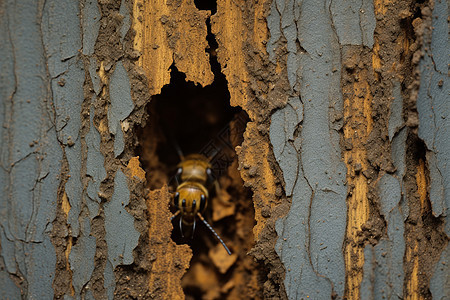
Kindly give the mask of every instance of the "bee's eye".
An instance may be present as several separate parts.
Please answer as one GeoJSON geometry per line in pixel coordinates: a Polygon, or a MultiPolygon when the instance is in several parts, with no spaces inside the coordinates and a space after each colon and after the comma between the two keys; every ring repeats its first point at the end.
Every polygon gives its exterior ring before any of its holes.
{"type": "Polygon", "coordinates": [[[192,203],[192,209],[195,209],[196,205],[196,200],[194,199],[192,203]]]}
{"type": "Polygon", "coordinates": [[[177,170],[176,176],[177,174],[177,176],[181,175],[183,171],[182,167],[179,167],[177,170]]]}
{"type": "Polygon", "coordinates": [[[207,168],[206,171],[207,175],[210,176],[212,175],[212,171],[211,168],[207,168]]]}
{"type": "Polygon", "coordinates": [[[186,199],[183,199],[182,202],[182,207],[186,207],[186,199]]]}

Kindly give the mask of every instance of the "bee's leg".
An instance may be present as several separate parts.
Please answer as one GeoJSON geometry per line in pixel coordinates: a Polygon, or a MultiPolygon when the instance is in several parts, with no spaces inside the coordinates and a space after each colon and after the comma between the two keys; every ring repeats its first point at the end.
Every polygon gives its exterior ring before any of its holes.
{"type": "Polygon", "coordinates": [[[180,214],[180,211],[179,210],[173,215],[172,216],[170,219],[171,222],[176,216],[180,214]]]}
{"type": "Polygon", "coordinates": [[[192,231],[191,238],[192,239],[193,239],[196,226],[196,219],[194,218],[192,231]]]}
{"type": "Polygon", "coordinates": [[[167,184],[169,187],[171,186],[173,181],[175,180],[176,184],[177,187],[179,185],[178,181],[176,177],[176,175],[174,176],[172,176],[167,184]]]}
{"type": "Polygon", "coordinates": [[[182,215],[180,218],[179,224],[181,235],[184,239],[184,235],[182,225],[182,215]]]}

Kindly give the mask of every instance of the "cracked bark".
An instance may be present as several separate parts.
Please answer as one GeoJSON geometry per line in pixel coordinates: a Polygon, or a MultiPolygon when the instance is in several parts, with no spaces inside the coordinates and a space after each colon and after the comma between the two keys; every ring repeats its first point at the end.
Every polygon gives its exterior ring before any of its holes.
{"type": "Polygon", "coordinates": [[[193,254],[187,245],[177,245],[171,240],[167,188],[144,193],[144,174],[136,157],[136,130],[150,118],[144,106],[170,82],[169,65],[174,64],[191,81],[204,87],[213,82],[206,36],[212,33],[218,44],[217,59],[226,77],[232,105],[239,105],[250,117],[242,145],[236,147],[243,184],[253,190],[255,228],[240,228],[240,232],[253,230],[254,247],[239,258],[257,261],[229,274],[228,282],[216,282],[221,297],[238,297],[248,286],[255,297],[278,298],[367,298],[396,297],[425,299],[448,296],[448,213],[449,107],[444,104],[448,87],[446,50],[438,41],[447,39],[447,16],[443,16],[445,1],[376,1],[372,2],[320,1],[217,1],[217,12],[196,9],[194,1],[170,1],[167,6],[155,1],[17,1],[0,2],[0,37],[4,43],[0,51],[1,138],[0,183],[0,289],[6,298],[132,298],[185,297],[180,282],[193,254]],[[241,275],[251,273],[255,279],[244,287],[239,286],[241,275]]]}

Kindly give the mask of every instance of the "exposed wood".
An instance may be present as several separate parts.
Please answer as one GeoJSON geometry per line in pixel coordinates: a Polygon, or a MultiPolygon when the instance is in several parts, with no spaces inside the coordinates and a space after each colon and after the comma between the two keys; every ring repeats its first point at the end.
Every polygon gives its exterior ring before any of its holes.
{"type": "MultiPolygon", "coordinates": [[[[367,71],[362,71],[358,73],[358,80],[352,84],[343,87],[343,94],[348,95],[344,100],[344,118],[346,121],[343,128],[344,136],[344,146],[347,151],[344,152],[344,157],[347,167],[347,182],[349,189],[347,200],[347,229],[346,233],[347,241],[345,249],[345,258],[347,273],[347,283],[348,297],[351,299],[360,299],[359,289],[362,279],[362,268],[364,264],[364,251],[365,245],[360,243],[360,233],[364,224],[368,221],[370,212],[370,205],[367,196],[369,192],[368,179],[363,173],[369,167],[365,145],[372,130],[372,112],[371,108],[372,96],[370,87],[367,80],[367,71]]],[[[353,61],[358,59],[355,57],[349,57],[348,60],[353,61]]]]}
{"type": "Polygon", "coordinates": [[[211,17],[212,28],[212,32],[216,37],[219,47],[217,55],[219,61],[223,68],[223,72],[227,78],[230,92],[230,104],[234,106],[239,105],[244,107],[248,100],[247,92],[248,78],[248,71],[245,62],[246,54],[244,50],[245,43],[248,37],[244,20],[243,4],[237,1],[219,0],[217,4],[217,14],[211,17]]]}
{"type": "Polygon", "coordinates": [[[449,295],[449,167],[450,156],[448,86],[448,26],[446,1],[320,1],[312,0],[270,1],[218,0],[214,2],[154,0],[62,1],[51,0],[36,2],[19,0],[0,2],[1,69],[0,144],[0,291],[5,298],[168,299],[200,298],[333,299],[441,299],[449,295]],[[175,155],[167,154],[176,144],[163,128],[163,121],[182,128],[183,145],[206,143],[212,152],[224,146],[232,159],[217,178],[216,196],[209,200],[211,223],[233,253],[229,256],[207,228],[198,227],[193,240],[177,238],[169,211],[175,155]],[[164,111],[158,101],[173,100],[167,93],[183,85],[188,93],[175,96],[180,102],[164,111]],[[189,136],[195,118],[205,118],[199,127],[212,131],[205,143],[199,130],[189,136]],[[180,122],[190,104],[198,114],[188,122],[180,122]],[[227,102],[243,109],[241,120],[227,102]],[[245,131],[242,137],[230,137],[232,131],[245,131]]]}
{"type": "Polygon", "coordinates": [[[154,95],[160,93],[162,87],[170,82],[170,67],[174,62],[178,70],[186,74],[186,80],[194,82],[205,86],[211,84],[214,79],[209,62],[209,56],[205,51],[208,46],[206,38],[207,33],[206,20],[209,16],[209,12],[197,10],[193,0],[175,2],[153,0],[149,1],[135,0],[133,4],[133,27],[136,32],[134,40],[134,49],[140,52],[138,63],[144,70],[149,81],[150,92],[154,95]]]}
{"type": "Polygon", "coordinates": [[[188,245],[177,245],[171,239],[171,228],[170,215],[168,210],[168,206],[171,198],[166,187],[161,190],[152,192],[148,195],[147,200],[149,214],[149,238],[150,248],[152,252],[151,256],[154,258],[149,280],[150,296],[160,299],[184,299],[184,294],[180,284],[181,279],[189,265],[190,260],[192,256],[192,252],[188,245]]]}
{"type": "Polygon", "coordinates": [[[243,169],[242,176],[245,181],[260,187],[259,189],[255,189],[253,196],[254,198],[259,200],[260,205],[255,206],[255,219],[257,223],[253,228],[253,234],[257,240],[259,236],[266,224],[267,218],[263,217],[262,210],[269,211],[276,205],[276,191],[275,176],[267,158],[269,155],[269,144],[261,142],[251,146],[248,143],[253,139],[262,141],[262,139],[255,124],[256,123],[249,123],[245,135],[245,141],[242,146],[247,151],[242,151],[240,147],[237,152],[241,157],[240,159],[244,162],[241,166],[241,169],[243,169]],[[249,176],[248,171],[250,168],[255,166],[259,166],[258,172],[260,172],[262,180],[260,181],[249,176]]]}

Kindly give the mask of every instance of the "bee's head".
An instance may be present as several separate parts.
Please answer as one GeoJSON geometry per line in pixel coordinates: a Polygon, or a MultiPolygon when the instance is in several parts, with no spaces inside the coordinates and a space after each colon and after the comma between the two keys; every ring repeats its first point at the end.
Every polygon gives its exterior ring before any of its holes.
{"type": "Polygon", "coordinates": [[[194,182],[184,182],[178,186],[176,192],[174,196],[174,206],[179,209],[182,215],[184,221],[186,218],[186,222],[192,222],[198,212],[202,213],[205,209],[207,205],[208,193],[207,189],[202,185],[198,183],[194,182]]]}

